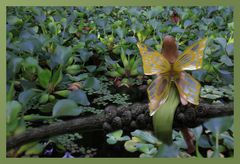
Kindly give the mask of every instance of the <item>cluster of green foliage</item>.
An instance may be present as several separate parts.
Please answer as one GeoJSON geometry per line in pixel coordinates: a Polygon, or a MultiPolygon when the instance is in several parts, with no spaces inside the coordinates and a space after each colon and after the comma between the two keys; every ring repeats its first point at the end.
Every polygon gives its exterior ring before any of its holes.
{"type": "Polygon", "coordinates": [[[131,133],[132,139],[128,136],[122,136],[123,132],[120,130],[107,134],[108,139],[107,140],[108,144],[114,144],[117,142],[125,141],[124,146],[127,151],[132,152],[139,152],[139,157],[143,158],[148,157],[146,158],[153,157],[175,157],[188,158],[194,156],[199,158],[206,157],[210,158],[214,157],[218,157],[233,156],[234,141],[233,138],[233,117],[226,116],[228,117],[222,117],[211,119],[203,124],[195,128],[190,130],[194,135],[196,142],[196,150],[194,155],[187,153],[187,146],[185,141],[181,132],[174,130],[173,133],[173,142],[169,145],[165,144],[160,141],[150,132],[140,130],[136,130],[131,133]],[[204,149],[206,151],[202,151],[204,149]],[[201,152],[199,150],[201,149],[201,152]]]}
{"type": "MultiPolygon", "coordinates": [[[[163,37],[167,34],[174,36],[178,42],[179,50],[181,51],[198,39],[207,36],[209,40],[205,53],[203,65],[203,69],[191,72],[193,76],[203,84],[214,88],[210,89],[205,86],[200,97],[224,103],[232,100],[233,68],[233,9],[226,7],[163,7],[156,7],[7,7],[7,14],[7,130],[7,137],[19,134],[30,128],[59,121],[65,117],[71,117],[78,116],[87,112],[100,113],[107,104],[126,105],[132,103],[129,94],[118,93],[116,88],[127,87],[143,84],[147,77],[143,77],[142,62],[136,44],[140,41],[157,50],[161,49],[163,37]],[[221,87],[226,85],[225,90],[221,87]]],[[[39,140],[35,146],[38,153],[44,148],[39,140]]],[[[31,152],[26,153],[31,156],[31,152]]]]}

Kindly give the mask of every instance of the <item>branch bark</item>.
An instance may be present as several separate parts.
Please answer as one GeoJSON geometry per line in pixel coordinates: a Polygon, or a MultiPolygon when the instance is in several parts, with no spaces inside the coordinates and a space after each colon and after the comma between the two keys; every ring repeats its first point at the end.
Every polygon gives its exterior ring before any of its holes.
{"type": "MultiPolygon", "coordinates": [[[[29,129],[23,133],[16,136],[10,137],[7,141],[7,149],[9,150],[16,147],[32,141],[43,139],[48,137],[68,133],[78,132],[82,133],[90,130],[91,131],[101,129],[106,131],[110,131],[118,129],[123,129],[127,131],[131,131],[135,129],[145,129],[152,130],[152,120],[149,115],[148,108],[147,104],[136,103],[130,106],[124,107],[108,106],[105,110],[104,114],[94,115],[86,117],[75,118],[71,120],[54,123],[50,125],[29,129]]],[[[201,124],[205,121],[210,118],[231,115],[233,115],[233,103],[222,105],[201,104],[198,106],[191,106],[193,105],[183,106],[179,105],[175,113],[173,125],[173,128],[182,128],[186,127],[191,128],[195,127],[201,124]]]]}

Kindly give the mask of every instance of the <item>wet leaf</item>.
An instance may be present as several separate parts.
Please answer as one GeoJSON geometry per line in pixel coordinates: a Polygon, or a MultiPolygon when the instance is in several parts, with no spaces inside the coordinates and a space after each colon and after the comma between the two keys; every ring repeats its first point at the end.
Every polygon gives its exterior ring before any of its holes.
{"type": "Polygon", "coordinates": [[[75,116],[79,115],[82,111],[82,109],[78,107],[78,106],[73,100],[67,99],[61,99],[63,100],[58,100],[56,104],[54,105],[52,115],[53,117],[66,116],[75,116]]]}

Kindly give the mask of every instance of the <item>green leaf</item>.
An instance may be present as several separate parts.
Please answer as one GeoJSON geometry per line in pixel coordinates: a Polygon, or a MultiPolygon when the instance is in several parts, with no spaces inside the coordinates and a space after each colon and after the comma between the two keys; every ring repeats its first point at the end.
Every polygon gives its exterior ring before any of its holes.
{"type": "Polygon", "coordinates": [[[49,101],[49,94],[48,93],[45,93],[41,94],[41,95],[39,99],[39,103],[41,104],[43,104],[47,103],[48,99],[49,101]]]}
{"type": "Polygon", "coordinates": [[[69,99],[61,99],[63,100],[58,100],[56,104],[54,105],[52,115],[53,117],[66,116],[75,116],[79,115],[82,111],[74,101],[69,99]]]}
{"type": "Polygon", "coordinates": [[[48,120],[54,118],[51,116],[42,116],[38,114],[29,114],[31,115],[26,115],[22,118],[26,121],[30,121],[43,120],[48,120]]]}
{"type": "Polygon", "coordinates": [[[107,134],[107,136],[112,136],[117,139],[121,138],[122,134],[123,134],[123,130],[118,130],[116,131],[115,131],[111,133],[107,134]]]}
{"type": "Polygon", "coordinates": [[[77,32],[77,28],[73,25],[70,25],[69,29],[69,33],[72,34],[77,32]]]}
{"type": "Polygon", "coordinates": [[[232,150],[230,149],[234,149],[234,141],[233,137],[231,137],[228,133],[224,133],[220,135],[223,140],[223,144],[229,149],[232,150]]]}
{"type": "Polygon", "coordinates": [[[84,63],[88,61],[89,59],[93,54],[90,52],[89,53],[86,49],[82,49],[78,51],[80,53],[80,57],[81,59],[84,63]]]}
{"type": "Polygon", "coordinates": [[[203,131],[203,129],[201,125],[195,128],[191,129],[195,136],[196,140],[200,140],[198,139],[200,138],[203,131]]]}
{"type": "Polygon", "coordinates": [[[77,82],[79,82],[79,81],[87,79],[89,77],[89,73],[84,73],[80,74],[77,76],[66,75],[68,76],[70,80],[77,82]]]}
{"type": "Polygon", "coordinates": [[[58,47],[56,47],[54,55],[51,56],[51,60],[54,66],[59,65],[65,65],[68,61],[68,60],[72,55],[72,47],[66,47],[58,45],[56,46],[58,47]]]}
{"type": "Polygon", "coordinates": [[[22,19],[21,19],[16,16],[11,16],[13,15],[7,17],[7,23],[10,25],[15,25],[21,23],[22,23],[22,19]]]}
{"type": "Polygon", "coordinates": [[[51,83],[52,81],[53,84],[54,89],[62,80],[63,76],[62,71],[62,66],[60,65],[58,69],[56,70],[58,71],[53,72],[51,83]]]}
{"type": "Polygon", "coordinates": [[[156,156],[157,157],[169,157],[167,158],[172,157],[177,157],[179,153],[179,148],[174,144],[170,145],[162,144],[159,148],[157,153],[156,156]]]}
{"type": "Polygon", "coordinates": [[[208,136],[204,135],[201,135],[198,142],[199,147],[206,148],[211,148],[212,147],[209,142],[208,136]]]}
{"type": "Polygon", "coordinates": [[[231,116],[227,116],[223,117],[213,118],[208,121],[204,123],[204,126],[208,129],[215,135],[220,134],[224,132],[230,128],[232,126],[233,122],[233,117],[231,116]]]}
{"type": "Polygon", "coordinates": [[[42,153],[43,150],[45,146],[42,144],[39,143],[34,146],[28,149],[25,153],[27,155],[37,155],[41,153],[42,153]]]}
{"type": "Polygon", "coordinates": [[[130,141],[126,141],[124,145],[124,147],[127,151],[132,152],[136,152],[137,150],[136,146],[136,142],[132,140],[128,140],[130,141]]]}
{"type": "Polygon", "coordinates": [[[11,81],[11,84],[8,90],[7,91],[7,101],[11,101],[13,98],[15,94],[14,84],[14,80],[12,83],[11,81]]]}
{"type": "Polygon", "coordinates": [[[154,148],[154,146],[152,144],[138,143],[137,142],[136,147],[140,152],[142,152],[146,154],[150,154],[152,152],[150,150],[154,148]]]}
{"type": "Polygon", "coordinates": [[[54,92],[54,94],[64,97],[68,97],[70,93],[70,91],[68,90],[62,90],[54,92]]]}
{"type": "Polygon", "coordinates": [[[185,21],[184,22],[184,28],[186,28],[192,25],[192,21],[191,20],[187,20],[185,21]]]}
{"type": "Polygon", "coordinates": [[[100,82],[97,78],[93,77],[91,77],[87,78],[84,82],[84,87],[89,88],[93,88],[95,90],[99,90],[100,88],[100,82]]]}
{"type": "Polygon", "coordinates": [[[123,29],[119,27],[116,29],[116,32],[120,39],[123,39],[124,35],[125,37],[125,33],[124,29],[123,29]]]}
{"type": "Polygon", "coordinates": [[[86,66],[86,69],[90,72],[94,72],[95,71],[97,67],[94,65],[88,65],[90,66],[86,66]]]}
{"type": "Polygon", "coordinates": [[[66,68],[66,71],[68,74],[75,75],[79,74],[81,71],[81,66],[79,65],[73,64],[75,65],[71,65],[66,68]]]}
{"type": "Polygon", "coordinates": [[[122,47],[121,49],[121,59],[124,66],[124,68],[128,69],[129,65],[129,63],[125,53],[122,47]]]}
{"type": "Polygon", "coordinates": [[[36,58],[31,57],[27,57],[24,61],[24,66],[29,67],[38,67],[38,60],[34,59],[36,58]]]}
{"type": "Polygon", "coordinates": [[[233,55],[234,48],[234,44],[232,43],[231,43],[227,45],[226,50],[227,54],[231,56],[233,55]]]}
{"type": "Polygon", "coordinates": [[[22,119],[20,119],[17,127],[14,131],[14,135],[18,135],[26,131],[26,124],[24,120],[22,119]]]}
{"type": "Polygon", "coordinates": [[[34,51],[39,50],[39,49],[41,46],[41,45],[40,41],[34,38],[32,38],[30,39],[21,41],[18,45],[18,46],[21,50],[29,53],[33,53],[34,51]]]}
{"type": "Polygon", "coordinates": [[[154,144],[158,144],[159,142],[159,140],[151,134],[151,133],[140,130],[136,130],[133,132],[131,132],[131,135],[139,138],[144,141],[154,144]]]}
{"type": "Polygon", "coordinates": [[[8,71],[10,71],[14,74],[19,72],[21,65],[23,61],[24,60],[20,57],[13,57],[10,61],[9,65],[8,63],[8,67],[10,70],[8,71]]]}
{"type": "Polygon", "coordinates": [[[18,101],[21,102],[24,106],[37,94],[33,89],[29,89],[27,90],[26,90],[20,93],[18,97],[18,101]]]}
{"type": "Polygon", "coordinates": [[[6,118],[7,123],[11,123],[13,121],[17,119],[18,115],[22,110],[22,106],[18,101],[12,100],[14,101],[7,102],[7,111],[6,116],[7,114],[7,120],[6,118]]]}
{"type": "Polygon", "coordinates": [[[20,147],[17,152],[17,155],[19,155],[32,147],[38,144],[38,142],[31,142],[26,144],[25,144],[20,147]]]}
{"type": "Polygon", "coordinates": [[[38,72],[38,79],[39,83],[42,87],[46,89],[46,87],[47,89],[52,75],[51,71],[47,69],[39,69],[38,72]]]}
{"type": "Polygon", "coordinates": [[[175,86],[172,85],[170,89],[168,98],[165,103],[158,108],[156,112],[153,116],[153,123],[154,131],[159,140],[164,141],[162,142],[169,143],[169,145],[172,141],[172,127],[174,115],[176,109],[180,101],[178,92],[175,86]]]}
{"type": "Polygon", "coordinates": [[[86,106],[90,105],[90,103],[85,92],[79,89],[77,90],[75,90],[70,93],[68,97],[70,99],[75,101],[76,103],[86,106]]]}
{"type": "Polygon", "coordinates": [[[233,62],[232,61],[227,55],[223,55],[222,57],[221,55],[220,61],[228,66],[233,66],[233,62]]]}
{"type": "Polygon", "coordinates": [[[112,145],[117,143],[117,142],[116,138],[112,137],[108,137],[110,138],[106,138],[108,139],[106,140],[108,144],[112,145]]]}
{"type": "Polygon", "coordinates": [[[221,45],[223,49],[224,48],[225,49],[227,43],[225,38],[224,38],[218,37],[220,38],[216,38],[215,41],[221,45]]]}

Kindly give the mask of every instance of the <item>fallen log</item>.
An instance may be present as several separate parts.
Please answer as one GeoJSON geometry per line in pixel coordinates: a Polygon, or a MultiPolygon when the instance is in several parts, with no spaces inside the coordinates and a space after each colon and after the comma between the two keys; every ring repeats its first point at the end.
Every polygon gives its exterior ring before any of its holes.
{"type": "MultiPolygon", "coordinates": [[[[106,107],[104,114],[93,115],[86,117],[81,117],[55,123],[49,125],[36,128],[29,129],[23,133],[15,136],[13,136],[7,139],[7,150],[17,147],[29,142],[38,140],[53,136],[69,133],[78,132],[82,133],[88,131],[92,131],[101,129],[109,132],[118,129],[122,129],[126,131],[131,131],[135,129],[143,129],[152,130],[152,120],[149,115],[148,108],[147,104],[136,103],[132,105],[127,107],[122,107],[110,106],[106,107]]],[[[198,106],[189,105],[185,106],[179,105],[175,113],[173,125],[173,128],[183,128],[185,127],[192,128],[196,127],[201,124],[205,121],[210,118],[231,115],[233,115],[233,105],[232,103],[221,105],[223,104],[207,104],[203,103],[198,106]]]]}

